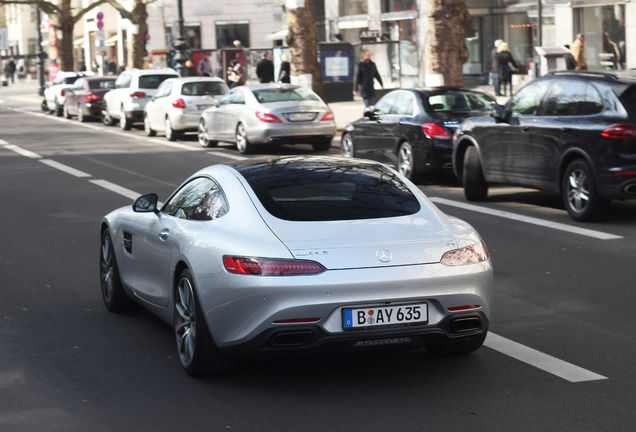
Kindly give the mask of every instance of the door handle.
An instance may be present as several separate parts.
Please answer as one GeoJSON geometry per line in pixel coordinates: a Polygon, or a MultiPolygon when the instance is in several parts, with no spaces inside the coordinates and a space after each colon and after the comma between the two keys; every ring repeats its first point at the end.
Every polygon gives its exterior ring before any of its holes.
{"type": "Polygon", "coordinates": [[[159,236],[160,240],[165,241],[166,241],[169,236],[169,230],[167,229],[165,229],[161,231],[158,236],[159,236]]]}

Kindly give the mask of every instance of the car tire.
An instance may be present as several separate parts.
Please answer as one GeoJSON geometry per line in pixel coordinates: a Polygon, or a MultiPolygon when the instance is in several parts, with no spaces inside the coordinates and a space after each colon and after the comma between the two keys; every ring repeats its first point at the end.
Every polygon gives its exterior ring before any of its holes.
{"type": "Polygon", "coordinates": [[[234,366],[234,362],[220,351],[212,339],[201,308],[194,284],[194,280],[189,270],[185,268],[179,276],[175,290],[174,307],[174,327],[177,349],[182,366],[190,376],[203,376],[230,372],[234,366]]]}
{"type": "Polygon", "coordinates": [[[150,121],[147,114],[144,117],[144,130],[147,136],[151,137],[156,136],[156,131],[151,128],[150,121]]]}
{"type": "Polygon", "coordinates": [[[69,112],[67,103],[66,105],[65,103],[63,106],[63,117],[66,119],[71,119],[72,117],[69,112]]]}
{"type": "Polygon", "coordinates": [[[57,117],[61,117],[63,116],[63,112],[64,106],[60,105],[56,100],[55,107],[55,114],[57,117]]]}
{"type": "Polygon", "coordinates": [[[126,131],[130,130],[132,125],[132,121],[131,120],[127,118],[126,113],[123,106],[122,105],[120,112],[120,118],[119,123],[122,130],[126,131]]]}
{"type": "Polygon", "coordinates": [[[46,101],[46,99],[44,99],[41,104],[41,110],[46,113],[49,113],[50,111],[48,105],[46,101]]]}
{"type": "Polygon", "coordinates": [[[314,151],[328,151],[331,147],[331,139],[322,142],[314,143],[312,143],[312,147],[314,151]]]}
{"type": "Polygon", "coordinates": [[[88,117],[84,115],[81,105],[78,105],[77,110],[77,117],[78,121],[83,123],[88,121],[88,117]]]}
{"type": "Polygon", "coordinates": [[[480,157],[477,148],[473,146],[467,148],[465,155],[462,175],[464,194],[467,200],[472,201],[483,201],[487,199],[488,191],[488,185],[484,177],[480,157]]]}
{"type": "Polygon", "coordinates": [[[176,141],[180,135],[179,131],[173,129],[171,122],[169,118],[170,117],[166,117],[165,122],[165,136],[168,141],[176,141]]]}
{"type": "Polygon", "coordinates": [[[249,141],[247,137],[247,132],[244,125],[240,122],[237,126],[236,131],[235,138],[237,149],[241,154],[249,154],[253,152],[253,145],[249,141]]]}
{"type": "Polygon", "coordinates": [[[107,126],[112,126],[114,125],[114,121],[112,117],[110,116],[107,105],[106,107],[105,105],[104,107],[101,114],[103,124],[107,126]]]}
{"type": "Polygon", "coordinates": [[[464,338],[460,341],[441,344],[429,344],[425,347],[428,352],[434,355],[440,356],[461,355],[466,355],[479,349],[483,344],[487,335],[487,331],[484,331],[483,333],[464,338]]]}
{"type": "Polygon", "coordinates": [[[563,202],[566,209],[571,218],[577,221],[588,222],[601,220],[605,217],[609,209],[609,202],[600,197],[596,188],[595,180],[593,172],[587,163],[583,159],[578,159],[571,162],[566,169],[562,181],[562,186],[561,190],[563,202]]]}
{"type": "Polygon", "coordinates": [[[101,237],[100,260],[100,277],[102,297],[105,305],[108,310],[112,312],[123,312],[130,309],[135,304],[126,293],[121,280],[114,252],[114,245],[110,234],[108,230],[104,230],[101,237]]]}
{"type": "Polygon", "coordinates": [[[341,142],[341,155],[344,157],[352,158],[356,156],[355,153],[355,149],[353,139],[349,133],[345,133],[342,137],[341,142]]]}
{"type": "Polygon", "coordinates": [[[417,179],[418,175],[414,152],[412,147],[410,143],[406,142],[401,143],[398,149],[397,154],[397,167],[399,172],[404,176],[413,182],[417,179]]]}
{"type": "Polygon", "coordinates": [[[218,142],[209,139],[207,134],[207,130],[204,119],[199,122],[197,133],[197,138],[200,145],[205,148],[214,147],[218,146],[218,142]]]}

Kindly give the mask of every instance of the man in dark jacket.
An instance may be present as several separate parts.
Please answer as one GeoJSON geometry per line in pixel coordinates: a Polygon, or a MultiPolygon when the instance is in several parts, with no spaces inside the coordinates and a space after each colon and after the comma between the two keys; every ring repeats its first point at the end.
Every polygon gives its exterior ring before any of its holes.
{"type": "Polygon", "coordinates": [[[354,77],[354,93],[361,96],[365,105],[365,109],[369,107],[375,94],[374,85],[374,78],[378,81],[384,91],[383,83],[375,63],[371,59],[371,53],[367,50],[365,50],[362,55],[363,60],[358,64],[356,73],[354,77]]]}
{"type": "Polygon", "coordinates": [[[257,64],[256,69],[256,73],[260,83],[268,83],[274,81],[274,67],[273,63],[267,56],[267,52],[263,51],[261,54],[261,58],[257,64]]]}

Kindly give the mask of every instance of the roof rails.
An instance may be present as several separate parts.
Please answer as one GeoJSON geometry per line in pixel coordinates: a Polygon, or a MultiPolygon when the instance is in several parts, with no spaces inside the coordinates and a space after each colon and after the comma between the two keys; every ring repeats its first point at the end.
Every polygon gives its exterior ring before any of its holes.
{"type": "Polygon", "coordinates": [[[558,75],[581,75],[590,76],[603,77],[608,79],[617,80],[621,78],[615,73],[599,71],[577,70],[556,70],[558,71],[553,71],[546,74],[551,76],[558,75]]]}

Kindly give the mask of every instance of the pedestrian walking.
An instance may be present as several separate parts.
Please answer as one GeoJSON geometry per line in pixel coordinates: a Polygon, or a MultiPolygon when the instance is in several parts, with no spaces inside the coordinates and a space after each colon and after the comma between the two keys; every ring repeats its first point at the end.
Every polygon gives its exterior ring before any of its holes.
{"type": "Polygon", "coordinates": [[[494,88],[494,92],[496,96],[501,96],[500,87],[500,78],[497,57],[497,49],[502,41],[501,39],[494,40],[494,47],[491,52],[491,70],[492,84],[494,88]]]}
{"type": "Polygon", "coordinates": [[[584,34],[580,33],[576,35],[576,37],[571,46],[571,52],[576,62],[576,70],[587,70],[587,66],[585,52],[585,38],[584,34]]]}
{"type": "Polygon", "coordinates": [[[230,88],[234,88],[243,84],[244,74],[242,66],[237,57],[232,62],[230,67],[228,69],[229,84],[230,88]]]}
{"type": "MultiPolygon", "coordinates": [[[[12,57],[8,63],[8,77],[11,81],[12,84],[14,84],[15,80],[16,64],[13,58],[12,57]]],[[[7,71],[5,71],[6,75],[7,71]]]]}
{"type": "Polygon", "coordinates": [[[290,67],[289,56],[285,53],[281,55],[281,68],[279,73],[278,82],[285,83],[290,83],[291,81],[290,76],[290,67]]]}
{"type": "Polygon", "coordinates": [[[362,52],[362,61],[358,64],[356,73],[354,77],[354,93],[360,95],[364,101],[365,109],[369,108],[372,100],[375,94],[374,83],[374,79],[377,80],[383,91],[384,89],[382,80],[376,65],[371,59],[371,55],[370,51],[366,50],[362,52]]]}
{"type": "Polygon", "coordinates": [[[513,92],[512,83],[512,74],[517,71],[518,67],[510,51],[507,43],[502,41],[497,49],[497,57],[498,71],[500,75],[501,87],[503,96],[511,96],[513,92]],[[507,95],[507,87],[510,86],[510,91],[507,95]]]}
{"type": "Polygon", "coordinates": [[[619,69],[621,58],[620,51],[618,47],[610,38],[610,34],[604,31],[602,38],[602,52],[607,55],[606,61],[610,62],[612,64],[608,64],[608,68],[613,69],[619,69]]]}
{"type": "Polygon", "coordinates": [[[212,70],[209,58],[209,53],[205,53],[201,59],[199,61],[197,65],[197,72],[199,76],[208,77],[212,75],[212,70]]]}
{"type": "Polygon", "coordinates": [[[272,61],[268,58],[266,50],[261,53],[261,57],[256,66],[256,73],[260,83],[269,83],[274,81],[274,66],[272,61]]]}

